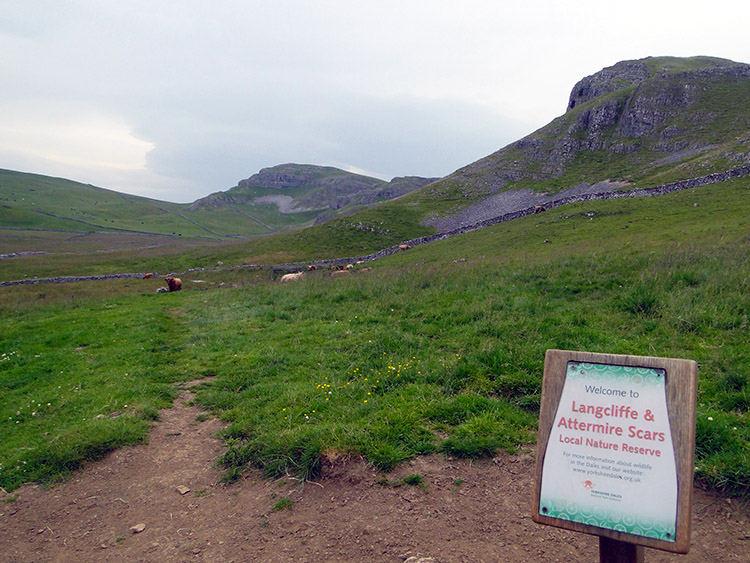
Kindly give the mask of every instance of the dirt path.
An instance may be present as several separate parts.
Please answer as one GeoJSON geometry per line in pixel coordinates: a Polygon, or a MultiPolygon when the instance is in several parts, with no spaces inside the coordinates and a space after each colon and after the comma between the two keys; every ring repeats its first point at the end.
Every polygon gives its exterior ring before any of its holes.
{"type": "MultiPolygon", "coordinates": [[[[124,448],[87,467],[68,482],[48,490],[29,485],[0,501],[0,561],[5,562],[232,562],[326,562],[330,561],[436,563],[463,562],[598,561],[597,538],[533,524],[529,507],[533,458],[529,453],[472,463],[435,456],[412,460],[386,476],[377,474],[359,459],[328,459],[321,479],[302,488],[293,478],[269,481],[254,473],[232,485],[219,485],[221,471],[212,465],[222,447],[215,435],[222,425],[216,418],[198,423],[199,409],[185,404],[193,395],[185,389],[173,408],[163,411],[147,445],[124,448]],[[383,476],[392,484],[410,473],[424,476],[426,492],[417,486],[382,484],[383,476]],[[272,510],[282,497],[292,499],[292,508],[272,510]]],[[[646,561],[712,562],[717,561],[750,561],[750,510],[735,502],[698,491],[695,496],[691,552],[686,557],[646,549],[646,561]]]]}

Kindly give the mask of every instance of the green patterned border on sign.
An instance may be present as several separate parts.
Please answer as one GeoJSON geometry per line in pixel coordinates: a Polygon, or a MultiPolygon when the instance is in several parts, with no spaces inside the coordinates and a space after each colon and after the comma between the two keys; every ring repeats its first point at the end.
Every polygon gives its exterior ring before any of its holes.
{"type": "Polygon", "coordinates": [[[675,529],[674,522],[654,521],[636,518],[631,515],[624,515],[615,511],[609,511],[580,507],[573,503],[568,503],[547,498],[542,498],[540,505],[540,513],[547,516],[632,534],[671,542],[675,541],[675,529]]]}
{"type": "Polygon", "coordinates": [[[573,380],[585,379],[607,384],[620,383],[626,383],[633,386],[665,386],[664,370],[653,368],[632,367],[615,365],[608,365],[570,361],[568,364],[567,377],[573,380]]]}

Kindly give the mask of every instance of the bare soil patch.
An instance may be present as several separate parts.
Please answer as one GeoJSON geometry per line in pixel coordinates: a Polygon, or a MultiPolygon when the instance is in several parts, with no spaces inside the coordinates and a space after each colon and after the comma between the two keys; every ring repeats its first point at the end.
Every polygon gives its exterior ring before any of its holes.
{"type": "MultiPolygon", "coordinates": [[[[530,452],[474,462],[433,456],[414,459],[388,474],[378,474],[360,459],[328,456],[320,481],[303,485],[291,477],[270,481],[251,471],[239,483],[220,485],[221,471],[213,465],[223,448],[215,436],[222,426],[216,418],[198,422],[199,408],[187,405],[192,393],[185,388],[173,408],[163,411],[146,445],[121,449],[81,471],[71,480],[47,490],[27,485],[0,501],[0,562],[123,562],[127,561],[276,562],[380,561],[387,562],[459,562],[598,561],[598,538],[534,524],[530,517],[531,481],[534,461],[530,452]],[[411,473],[423,476],[425,488],[396,483],[411,473]],[[281,499],[291,499],[291,507],[274,510],[281,499]]],[[[750,509],[732,500],[697,490],[694,498],[691,552],[684,556],[646,549],[646,562],[750,561],[750,509]]]]}

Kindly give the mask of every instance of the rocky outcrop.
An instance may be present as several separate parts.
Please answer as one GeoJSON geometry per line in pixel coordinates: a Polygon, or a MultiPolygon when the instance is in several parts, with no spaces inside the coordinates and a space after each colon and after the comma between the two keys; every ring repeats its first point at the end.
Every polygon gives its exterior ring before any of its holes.
{"type": "Polygon", "coordinates": [[[649,72],[644,60],[637,60],[633,61],[622,61],[611,67],[606,68],[593,75],[584,78],[575,85],[570,95],[567,109],[569,110],[581,104],[603,95],[637,84],[649,77],[649,72]]]}
{"type": "Polygon", "coordinates": [[[322,188],[345,189],[357,191],[377,187],[385,182],[376,178],[352,173],[332,167],[328,167],[312,165],[290,164],[285,164],[263,169],[249,178],[239,182],[237,191],[241,191],[241,188],[268,188],[280,190],[298,188],[322,188]]]}
{"type": "MultiPolygon", "coordinates": [[[[585,133],[585,140],[580,149],[591,150],[614,147],[611,138],[624,138],[637,139],[647,136],[664,123],[677,117],[696,102],[700,93],[706,88],[705,84],[733,79],[750,77],[750,65],[719,59],[696,57],[693,64],[703,63],[699,68],[677,72],[670,72],[669,58],[653,59],[654,73],[648,69],[651,58],[634,61],[624,61],[581,80],[572,90],[568,105],[568,111],[601,97],[596,103],[590,104],[578,114],[574,125],[569,132],[572,137],[585,133]],[[614,126],[615,131],[608,143],[602,143],[603,133],[614,126]],[[620,95],[606,96],[615,93],[620,95]]],[[[677,137],[682,131],[673,126],[659,134],[665,139],[677,137]]]]}
{"type": "Polygon", "coordinates": [[[190,209],[251,205],[269,203],[278,204],[279,213],[286,214],[314,210],[322,211],[315,223],[323,222],[336,215],[323,210],[335,211],[350,205],[370,205],[401,196],[432,182],[438,178],[406,177],[396,177],[389,182],[376,178],[348,172],[332,167],[295,164],[285,164],[263,169],[250,177],[239,182],[237,186],[225,192],[216,192],[191,204],[190,209]],[[282,192],[278,194],[269,194],[269,190],[282,192]]]}
{"type": "Polygon", "coordinates": [[[535,183],[534,189],[558,191],[568,189],[583,180],[592,184],[612,178],[625,179],[637,172],[667,163],[677,166],[723,144],[714,169],[729,162],[745,164],[750,156],[750,144],[744,137],[750,129],[750,112],[742,101],[750,90],[750,65],[708,57],[679,58],[669,57],[650,58],[621,62],[580,80],[571,91],[567,111],[548,125],[494,153],[457,171],[445,180],[460,184],[465,192],[493,194],[502,190],[511,190],[519,182],[535,183]]]}

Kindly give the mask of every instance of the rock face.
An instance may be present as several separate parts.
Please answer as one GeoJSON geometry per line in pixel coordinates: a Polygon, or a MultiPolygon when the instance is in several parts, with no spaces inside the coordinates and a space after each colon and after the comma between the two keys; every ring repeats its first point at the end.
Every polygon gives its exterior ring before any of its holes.
{"type": "Polygon", "coordinates": [[[304,187],[309,188],[332,187],[346,187],[352,190],[372,189],[385,182],[379,179],[351,173],[332,167],[327,167],[311,165],[285,164],[263,169],[258,173],[238,183],[238,188],[270,188],[279,190],[304,187]]]}
{"type": "Polygon", "coordinates": [[[572,109],[576,106],[608,93],[639,83],[649,77],[649,71],[644,61],[638,60],[636,61],[624,61],[584,78],[576,84],[571,92],[567,109],[572,109]]]}
{"type": "Polygon", "coordinates": [[[332,167],[296,164],[285,164],[263,169],[250,177],[240,181],[236,187],[224,192],[218,192],[194,202],[190,208],[215,208],[230,205],[250,205],[268,203],[277,204],[279,213],[285,214],[319,210],[321,221],[336,215],[329,212],[336,211],[348,205],[369,205],[401,196],[436,180],[438,178],[398,177],[388,182],[380,179],[352,173],[332,167]]]}
{"type": "MultiPolygon", "coordinates": [[[[671,74],[664,68],[653,76],[644,60],[624,61],[581,80],[572,90],[568,106],[568,111],[582,104],[617,91],[624,91],[625,95],[604,98],[580,113],[571,132],[571,136],[580,131],[587,133],[588,142],[581,145],[582,149],[595,150],[604,147],[598,142],[608,127],[615,126],[619,137],[637,139],[645,136],[669,120],[676,118],[683,110],[693,105],[702,91],[704,83],[737,78],[750,78],[750,65],[732,63],[728,61],[708,59],[708,67],[671,74]]],[[[663,138],[674,138],[681,132],[679,128],[671,127],[660,133],[663,138]]]]}
{"type": "Polygon", "coordinates": [[[750,105],[750,65],[708,57],[679,58],[667,57],[650,58],[621,62],[582,79],[572,88],[566,112],[543,128],[487,157],[465,167],[447,178],[458,182],[470,191],[490,195],[525,180],[534,183],[534,189],[557,191],[574,187],[583,180],[592,184],[610,179],[627,180],[632,170],[640,171],[669,163],[676,164],[691,159],[692,170],[684,170],[685,177],[750,164],[750,105]],[[694,156],[706,155],[716,148],[720,153],[715,158],[707,156],[701,164],[694,156]]]}

